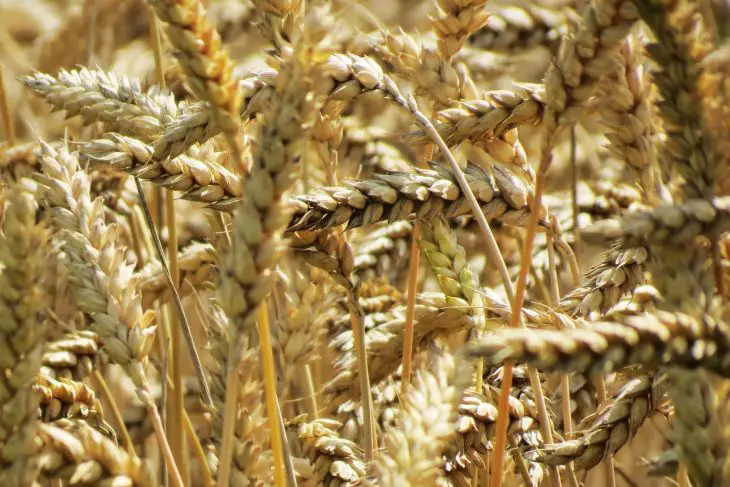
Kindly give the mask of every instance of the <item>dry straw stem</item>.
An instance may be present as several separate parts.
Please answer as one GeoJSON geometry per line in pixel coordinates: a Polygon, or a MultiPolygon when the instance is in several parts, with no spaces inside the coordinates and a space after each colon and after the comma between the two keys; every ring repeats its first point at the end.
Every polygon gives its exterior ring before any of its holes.
{"type": "Polygon", "coordinates": [[[455,433],[455,422],[457,408],[467,381],[471,379],[471,373],[462,369],[465,364],[455,357],[444,353],[435,360],[431,368],[420,370],[408,391],[407,396],[403,398],[403,412],[398,422],[399,427],[386,433],[385,440],[385,450],[375,463],[379,486],[409,486],[436,485],[442,474],[440,470],[441,456],[445,450],[447,443],[455,433]]]}
{"type": "Polygon", "coordinates": [[[60,479],[72,485],[123,485],[133,487],[151,487],[156,484],[143,461],[124,452],[112,441],[83,422],[73,422],[67,429],[45,424],[41,425],[40,437],[43,442],[43,448],[38,458],[42,477],[60,479]]]}
{"type": "Polygon", "coordinates": [[[312,107],[307,88],[307,60],[303,58],[303,52],[299,50],[285,61],[277,79],[276,94],[267,113],[259,144],[255,149],[252,170],[243,180],[244,196],[234,216],[231,249],[221,259],[221,281],[218,292],[220,303],[230,318],[232,327],[230,331],[231,365],[228,369],[229,383],[235,387],[227,387],[226,410],[218,483],[227,486],[232,454],[230,440],[233,407],[229,403],[235,404],[236,388],[235,366],[238,362],[243,341],[256,335],[256,317],[258,309],[271,290],[276,266],[285,247],[281,235],[289,218],[287,207],[282,198],[294,180],[295,161],[300,152],[300,144],[312,107]]]}
{"type": "Polygon", "coordinates": [[[685,370],[673,368],[669,373],[671,384],[669,391],[676,408],[675,433],[674,438],[679,446],[681,457],[686,466],[693,486],[706,487],[724,485],[730,480],[730,460],[727,454],[730,440],[728,424],[728,402],[730,391],[730,384],[727,379],[721,379],[704,370],[690,372],[685,370]]]}
{"type": "Polygon", "coordinates": [[[0,70],[0,117],[2,118],[4,135],[11,147],[16,144],[14,121],[11,114],[11,109],[8,101],[4,78],[4,68],[0,70]]]}
{"type": "Polygon", "coordinates": [[[580,17],[571,6],[561,6],[525,4],[527,5],[497,5],[487,8],[489,15],[485,25],[471,36],[469,40],[471,45],[476,48],[505,53],[514,55],[534,48],[545,47],[554,53],[559,46],[561,37],[567,34],[571,25],[579,21],[580,17]]]}
{"type": "Polygon", "coordinates": [[[489,14],[484,10],[487,0],[437,0],[437,15],[433,18],[431,24],[438,38],[438,46],[439,52],[444,59],[449,59],[461,49],[469,36],[485,25],[489,14]]]}
{"type": "Polygon", "coordinates": [[[702,236],[714,238],[727,231],[730,224],[730,197],[717,197],[705,200],[694,199],[678,204],[666,204],[653,209],[630,212],[618,218],[600,221],[585,229],[581,234],[589,241],[607,241],[619,239],[624,246],[654,245],[667,245],[678,246],[690,243],[695,237],[702,236]]]}
{"type": "Polygon", "coordinates": [[[583,423],[576,427],[578,438],[569,441],[544,446],[533,455],[537,461],[555,465],[562,465],[573,462],[577,469],[592,469],[616,453],[633,438],[646,419],[658,409],[664,393],[666,378],[657,374],[635,376],[622,387],[614,399],[605,405],[592,417],[586,418],[583,423]]]}
{"type": "Polygon", "coordinates": [[[647,51],[659,67],[653,76],[662,100],[659,109],[664,121],[667,138],[659,156],[668,174],[675,170],[685,179],[684,192],[687,198],[707,197],[712,194],[717,161],[712,145],[704,128],[702,107],[706,93],[701,78],[701,62],[715,49],[699,12],[697,3],[684,0],[652,0],[636,2],[643,21],[654,31],[657,42],[646,47],[647,51]]]}
{"type": "MultiPolygon", "coordinates": [[[[326,188],[320,192],[295,197],[290,201],[295,211],[288,230],[318,229],[327,228],[347,223],[347,228],[371,225],[382,220],[392,221],[407,219],[412,215],[427,221],[438,215],[454,217],[470,213],[471,205],[465,192],[460,188],[459,177],[453,170],[442,163],[432,163],[429,169],[417,169],[416,174],[395,172],[377,175],[372,179],[351,181],[344,187],[326,188]]],[[[527,183],[502,167],[494,166],[491,172],[474,163],[468,163],[463,172],[466,183],[476,197],[477,205],[487,218],[518,226],[524,226],[529,217],[529,200],[531,189],[527,183]]],[[[546,218],[541,217],[542,230],[552,232],[557,231],[546,218]]]]}
{"type": "Polygon", "coordinates": [[[73,71],[61,70],[57,78],[43,73],[36,73],[23,78],[23,82],[37,95],[45,99],[56,111],[65,110],[67,117],[82,116],[86,125],[99,121],[103,122],[107,131],[118,131],[143,138],[147,138],[160,134],[165,126],[181,115],[182,111],[171,94],[165,90],[155,86],[146,92],[142,90],[140,81],[96,69],[92,70],[81,68],[73,71]]]}
{"type": "Polygon", "coordinates": [[[44,273],[45,255],[48,233],[44,225],[37,222],[37,206],[32,195],[18,186],[6,193],[7,203],[2,228],[3,234],[0,240],[0,261],[3,267],[0,277],[0,338],[3,344],[1,356],[4,373],[0,386],[0,404],[3,414],[0,430],[3,440],[0,450],[0,479],[4,485],[19,486],[32,484],[35,467],[32,457],[36,448],[34,442],[38,424],[36,414],[38,398],[32,388],[33,378],[40,370],[44,328],[38,320],[44,303],[40,281],[44,273]]]}
{"type": "Polygon", "coordinates": [[[482,339],[479,344],[470,348],[470,354],[482,357],[490,364],[498,364],[504,361],[525,362],[541,370],[567,372],[585,371],[593,373],[607,372],[631,365],[679,365],[690,368],[703,367],[725,376],[730,375],[730,364],[725,351],[730,345],[730,331],[724,323],[716,321],[708,316],[697,318],[681,313],[655,312],[657,313],[623,317],[618,322],[595,322],[587,329],[574,329],[569,336],[555,330],[502,330],[482,339]]]}
{"type": "Polygon", "coordinates": [[[313,468],[316,485],[327,486],[341,485],[346,486],[357,484],[366,474],[366,465],[362,458],[362,452],[359,446],[354,442],[341,438],[337,432],[341,426],[339,422],[329,419],[318,419],[312,422],[305,422],[299,425],[298,432],[298,437],[302,445],[302,449],[313,468]]]}

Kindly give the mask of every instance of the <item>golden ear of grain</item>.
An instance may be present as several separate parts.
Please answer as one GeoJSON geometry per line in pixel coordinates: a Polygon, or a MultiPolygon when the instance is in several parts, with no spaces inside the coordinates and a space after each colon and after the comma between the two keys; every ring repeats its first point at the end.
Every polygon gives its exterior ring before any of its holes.
{"type": "Polygon", "coordinates": [[[226,50],[222,47],[219,34],[207,21],[203,4],[197,0],[156,0],[151,3],[157,15],[166,25],[166,32],[171,43],[179,50],[178,58],[187,76],[193,92],[201,99],[209,102],[221,119],[225,131],[238,126],[238,114],[241,100],[236,81],[232,74],[232,62],[226,50]]]}
{"type": "Polygon", "coordinates": [[[460,312],[470,316],[472,320],[473,326],[471,335],[475,337],[480,333],[484,331],[487,325],[480,285],[478,277],[469,267],[467,263],[466,252],[458,242],[455,233],[444,219],[439,216],[432,221],[430,226],[427,222],[421,226],[421,239],[419,244],[424,255],[429,264],[442,291],[447,297],[448,305],[460,312]]]}
{"type": "Polygon", "coordinates": [[[714,47],[697,4],[683,0],[653,0],[636,4],[642,19],[654,33],[659,42],[647,45],[647,51],[660,67],[654,74],[659,94],[663,98],[658,110],[665,121],[667,141],[660,153],[660,162],[665,173],[670,174],[676,172],[685,179],[683,189],[686,198],[707,197],[712,195],[717,168],[714,144],[703,120],[703,102],[711,104],[713,100],[705,100],[702,84],[702,61],[713,51],[714,47]],[[681,103],[677,102],[680,93],[685,100],[681,103]],[[695,137],[687,138],[687,133],[695,133],[695,137]]]}
{"type": "Polygon", "coordinates": [[[385,442],[385,450],[376,461],[378,485],[389,486],[403,486],[434,485],[441,476],[440,468],[442,455],[446,448],[447,443],[455,433],[456,412],[464,388],[471,377],[470,369],[452,356],[445,354],[435,360],[431,369],[420,370],[412,384],[406,397],[402,398],[404,403],[403,413],[398,422],[398,428],[386,433],[385,442]]]}
{"type": "Polygon", "coordinates": [[[111,426],[105,421],[101,403],[91,388],[82,382],[71,379],[63,379],[57,380],[41,374],[34,378],[33,389],[40,399],[41,420],[46,423],[60,424],[59,421],[84,421],[90,426],[112,440],[116,443],[116,434],[111,426]]]}
{"type": "Polygon", "coordinates": [[[537,461],[552,465],[562,465],[574,462],[575,468],[589,470],[594,468],[621,449],[632,439],[646,419],[654,414],[664,396],[666,377],[658,373],[650,375],[640,375],[627,382],[618,392],[615,398],[596,412],[596,419],[591,423],[586,421],[581,425],[577,425],[578,438],[566,442],[547,445],[535,455],[537,461]]]}
{"type": "Polygon", "coordinates": [[[112,362],[117,363],[125,368],[140,393],[147,399],[148,384],[143,364],[152,346],[155,331],[154,313],[144,311],[131,267],[123,261],[123,247],[118,243],[119,233],[115,225],[107,225],[104,219],[102,199],[97,198],[92,203],[88,175],[80,169],[78,158],[64,147],[59,151],[44,143],[42,161],[44,174],[37,177],[42,186],[41,192],[44,203],[51,212],[54,224],[63,243],[63,249],[68,254],[72,268],[71,281],[75,289],[79,309],[94,319],[91,330],[97,333],[104,343],[104,350],[112,362]]]}
{"type": "Polygon", "coordinates": [[[110,132],[106,138],[94,140],[84,146],[80,156],[82,162],[87,163],[93,168],[106,167],[125,172],[140,179],[148,180],[165,188],[183,192],[182,199],[204,203],[212,208],[230,211],[240,198],[242,189],[239,177],[218,163],[195,158],[187,155],[180,155],[174,159],[156,160],[154,146],[138,139],[110,132]]]}
{"type": "Polygon", "coordinates": [[[341,438],[337,431],[342,425],[336,421],[324,419],[298,425],[298,438],[302,445],[303,454],[307,457],[314,470],[314,478],[318,485],[330,485],[334,483],[345,484],[355,484],[360,480],[365,478],[366,472],[366,465],[362,458],[362,450],[356,443],[341,438]]]}
{"type": "Polygon", "coordinates": [[[606,372],[629,365],[680,365],[691,368],[700,367],[707,368],[725,376],[730,374],[723,351],[730,346],[730,330],[725,323],[715,321],[709,315],[696,318],[689,314],[658,312],[624,317],[616,322],[593,322],[589,328],[571,330],[570,335],[552,330],[505,329],[483,338],[469,351],[473,355],[484,357],[488,364],[498,364],[504,361],[526,362],[539,369],[566,372],[584,371],[595,372],[606,372]],[[696,354],[696,348],[704,351],[696,354]]]}
{"type": "MultiPolygon", "coordinates": [[[[438,215],[453,217],[468,214],[470,210],[468,203],[452,171],[442,163],[433,163],[429,169],[418,169],[415,174],[396,172],[376,176],[372,179],[356,180],[343,187],[327,188],[315,194],[296,196],[291,200],[294,211],[289,227],[290,231],[330,228],[346,223],[348,228],[367,226],[385,220],[391,221],[408,219],[411,215],[427,221],[438,215]]],[[[528,196],[530,191],[529,184],[500,167],[490,171],[474,163],[468,163],[464,171],[468,183],[488,219],[501,221],[513,225],[524,226],[529,218],[528,196]]],[[[547,218],[540,218],[541,227],[550,232],[557,231],[547,218]]]]}
{"type": "Polygon", "coordinates": [[[144,93],[138,80],[131,80],[125,76],[121,76],[99,70],[80,69],[71,71],[61,70],[57,78],[44,73],[36,73],[23,78],[24,83],[37,95],[45,99],[56,111],[64,110],[68,118],[80,115],[87,125],[100,121],[104,123],[107,130],[117,131],[147,139],[160,133],[165,125],[173,121],[183,110],[175,101],[173,96],[165,90],[153,88],[144,93]]]}
{"type": "Polygon", "coordinates": [[[0,480],[4,485],[15,486],[32,484],[36,470],[36,445],[34,441],[38,425],[36,410],[39,397],[33,389],[33,377],[40,372],[44,335],[44,327],[39,319],[45,303],[40,280],[44,277],[45,256],[48,234],[46,226],[38,221],[38,207],[33,195],[24,189],[22,183],[8,190],[0,241],[0,261],[2,268],[0,275],[0,339],[4,345],[2,355],[2,388],[4,392],[0,401],[4,415],[1,430],[3,441],[0,447],[0,480]]]}
{"type": "Polygon", "coordinates": [[[692,199],[676,205],[666,204],[652,209],[629,212],[617,218],[600,221],[587,228],[583,233],[587,241],[601,241],[620,240],[623,246],[654,245],[664,246],[670,244],[674,246],[689,245],[697,237],[702,235],[711,238],[716,238],[727,230],[730,223],[730,197],[717,197],[706,199],[692,199]]]}
{"type": "Polygon", "coordinates": [[[39,456],[41,477],[59,479],[74,483],[121,485],[130,485],[136,487],[152,487],[155,483],[146,465],[137,456],[131,456],[122,450],[111,440],[105,437],[84,422],[66,422],[62,427],[43,423],[40,429],[40,437],[43,443],[43,448],[39,456]]]}

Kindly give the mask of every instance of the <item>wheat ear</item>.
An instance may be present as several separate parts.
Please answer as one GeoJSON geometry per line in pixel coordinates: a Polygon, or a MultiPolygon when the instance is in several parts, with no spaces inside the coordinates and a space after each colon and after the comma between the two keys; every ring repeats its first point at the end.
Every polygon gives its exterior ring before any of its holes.
{"type": "MultiPolygon", "coordinates": [[[[303,51],[295,51],[284,65],[277,80],[277,95],[272,102],[250,173],[243,181],[244,196],[235,215],[232,236],[232,249],[221,259],[222,279],[219,289],[220,302],[232,321],[231,340],[232,364],[237,364],[242,339],[255,334],[256,317],[259,305],[264,302],[273,285],[274,269],[285,247],[281,237],[289,215],[282,198],[294,179],[295,160],[299,153],[299,146],[311,109],[311,102],[303,80],[307,79],[307,61],[301,58],[303,51]]],[[[223,441],[218,485],[227,485],[231,459],[230,443],[223,441]]],[[[232,411],[227,404],[235,401],[235,387],[227,389],[226,409],[232,411]]],[[[228,437],[230,415],[224,417],[224,441],[228,437]]],[[[232,365],[228,372],[234,385],[235,379],[232,365]]],[[[273,436],[277,428],[271,427],[273,436]]],[[[276,419],[270,416],[270,422],[276,419]]]]}
{"type": "Polygon", "coordinates": [[[378,485],[389,486],[403,486],[434,485],[440,477],[440,461],[447,442],[455,433],[456,412],[464,385],[464,381],[471,379],[471,374],[457,368],[457,360],[452,356],[445,354],[435,360],[431,370],[421,370],[416,376],[404,400],[404,410],[399,422],[400,428],[391,430],[385,437],[385,451],[378,459],[376,466],[378,485]]]}
{"type": "Polygon", "coordinates": [[[704,129],[702,102],[704,95],[701,83],[701,62],[713,51],[713,46],[695,3],[682,0],[651,0],[636,3],[641,17],[656,35],[658,42],[648,45],[646,50],[661,68],[653,74],[662,102],[659,106],[660,113],[665,120],[667,139],[660,153],[660,160],[667,174],[676,171],[685,179],[684,190],[686,198],[708,197],[712,192],[717,164],[713,146],[704,129]],[[688,99],[680,103],[679,95],[688,99]]]}
{"type": "MultiPolygon", "coordinates": [[[[230,141],[236,137],[239,125],[238,111],[241,99],[232,71],[233,64],[226,50],[222,47],[219,34],[206,20],[204,6],[199,0],[155,0],[151,2],[156,14],[166,25],[166,31],[172,44],[178,49],[178,58],[193,91],[199,98],[210,103],[212,110],[230,141]]],[[[232,148],[236,152],[236,143],[232,148]]]]}
{"type": "Polygon", "coordinates": [[[4,343],[3,368],[7,371],[3,376],[2,387],[4,392],[1,400],[5,418],[2,423],[3,444],[0,448],[1,478],[4,485],[17,486],[32,484],[36,472],[34,439],[37,432],[38,422],[36,416],[38,397],[32,387],[34,376],[40,372],[43,341],[43,328],[39,319],[43,298],[40,280],[43,275],[44,255],[48,234],[44,226],[37,219],[37,206],[32,195],[20,187],[16,187],[7,193],[7,206],[2,227],[3,237],[0,241],[0,261],[3,267],[0,277],[0,312],[2,316],[0,331],[4,343]]]}
{"type": "MultiPolygon", "coordinates": [[[[153,343],[155,329],[153,312],[144,313],[131,266],[123,264],[123,248],[117,243],[118,233],[115,226],[105,224],[102,199],[91,200],[88,175],[80,169],[78,158],[63,147],[59,152],[44,143],[42,161],[44,174],[37,176],[42,185],[45,204],[52,210],[54,224],[60,232],[65,252],[69,255],[73,272],[71,281],[76,291],[78,308],[93,318],[92,328],[104,342],[104,350],[112,362],[121,365],[132,380],[138,395],[150,414],[168,466],[171,472],[178,472],[163,433],[158,411],[152,399],[144,365],[153,343]]],[[[181,486],[182,480],[177,473],[176,483],[181,486]]]]}

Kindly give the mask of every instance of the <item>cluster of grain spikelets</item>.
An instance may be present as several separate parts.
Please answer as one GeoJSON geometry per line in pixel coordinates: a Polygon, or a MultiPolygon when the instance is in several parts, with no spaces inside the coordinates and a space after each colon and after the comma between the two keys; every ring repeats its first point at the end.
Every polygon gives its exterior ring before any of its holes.
{"type": "Polygon", "coordinates": [[[471,0],[331,2],[296,0],[70,0],[0,2],[0,165],[2,238],[0,242],[0,355],[4,364],[0,392],[0,477],[2,485],[120,485],[229,486],[272,485],[619,486],[628,477],[640,485],[716,486],[730,483],[728,392],[730,385],[730,329],[725,301],[730,284],[730,196],[724,193],[730,69],[723,40],[727,6],[696,0],[613,0],[573,1],[471,0]],[[656,458],[652,470],[635,459],[656,458]],[[660,411],[668,421],[650,421],[660,411]]]}

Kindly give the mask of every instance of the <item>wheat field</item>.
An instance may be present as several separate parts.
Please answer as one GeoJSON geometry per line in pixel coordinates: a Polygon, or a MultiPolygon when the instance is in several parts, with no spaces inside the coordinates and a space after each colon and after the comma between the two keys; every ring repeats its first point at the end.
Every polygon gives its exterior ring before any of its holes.
{"type": "Polygon", "coordinates": [[[730,2],[714,0],[0,0],[0,486],[209,487],[381,486],[386,487],[730,487],[730,148],[730,2]]]}

